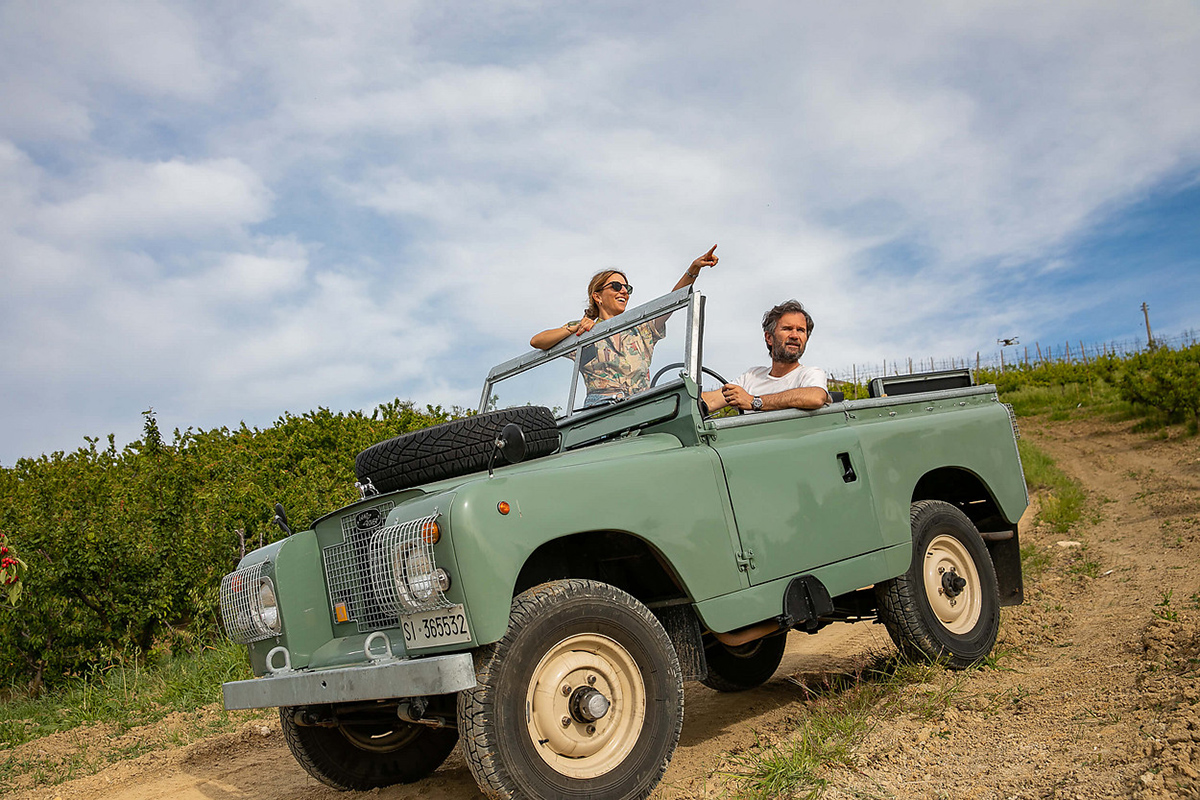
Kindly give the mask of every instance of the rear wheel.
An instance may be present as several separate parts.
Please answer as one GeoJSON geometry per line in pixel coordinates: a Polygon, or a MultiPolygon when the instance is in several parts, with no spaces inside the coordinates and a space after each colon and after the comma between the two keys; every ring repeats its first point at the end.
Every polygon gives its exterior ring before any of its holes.
{"type": "Polygon", "coordinates": [[[892,638],[903,654],[912,659],[942,661],[954,668],[963,668],[978,663],[990,653],[998,636],[1000,603],[994,568],[986,546],[974,525],[959,508],[940,501],[920,501],[912,505],[910,512],[914,555],[906,573],[876,586],[880,615],[892,638]]]}
{"type": "Polygon", "coordinates": [[[445,761],[458,739],[457,731],[450,728],[437,729],[398,720],[378,720],[354,724],[345,723],[334,727],[299,725],[295,719],[296,708],[280,708],[281,727],[290,750],[302,767],[321,782],[340,790],[364,790],[415,781],[427,776],[445,761]]]}
{"type": "Polygon", "coordinates": [[[552,797],[563,798],[633,799],[647,797],[658,782],[675,748],[682,724],[683,702],[682,678],[674,648],[655,616],[632,596],[607,584],[584,580],[563,580],[535,586],[513,600],[509,629],[500,641],[476,651],[477,687],[459,694],[459,724],[466,761],[485,795],[498,798],[552,797]]]}
{"type": "Polygon", "coordinates": [[[786,633],[767,637],[738,646],[727,646],[714,639],[704,648],[707,665],[707,677],[701,681],[706,686],[720,692],[737,692],[755,688],[770,679],[777,669],[785,651],[787,639],[786,633]]]}

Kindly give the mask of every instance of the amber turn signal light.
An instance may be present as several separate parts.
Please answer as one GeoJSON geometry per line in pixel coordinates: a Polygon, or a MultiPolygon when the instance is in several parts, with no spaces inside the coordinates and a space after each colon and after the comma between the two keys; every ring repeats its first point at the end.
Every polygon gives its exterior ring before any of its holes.
{"type": "Polygon", "coordinates": [[[441,534],[439,525],[436,520],[431,520],[423,525],[422,534],[423,539],[430,544],[436,544],[440,539],[441,534]]]}
{"type": "Polygon", "coordinates": [[[503,515],[507,515],[510,511],[510,504],[506,501],[500,501],[497,506],[499,513],[503,515]]]}

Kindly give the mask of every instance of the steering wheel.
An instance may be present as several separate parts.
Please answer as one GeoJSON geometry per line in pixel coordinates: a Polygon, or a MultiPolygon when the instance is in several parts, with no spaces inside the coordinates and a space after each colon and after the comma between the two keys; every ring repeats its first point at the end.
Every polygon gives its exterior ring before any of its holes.
{"type": "MultiPolygon", "coordinates": [[[[658,370],[651,380],[650,385],[651,387],[655,386],[663,375],[671,371],[685,366],[684,362],[676,362],[667,365],[658,370]]],[[[714,370],[706,366],[701,366],[701,372],[706,373],[717,380],[722,386],[729,382],[722,376],[714,370]]],[[[736,411],[740,415],[745,412],[740,408],[736,411]]]]}
{"type": "MultiPolygon", "coordinates": [[[[682,362],[677,362],[666,365],[657,371],[651,380],[650,387],[656,386],[662,376],[671,370],[681,368],[686,365],[682,362]]],[[[723,385],[729,382],[715,371],[705,366],[701,366],[701,372],[706,373],[717,380],[723,385]]]]}

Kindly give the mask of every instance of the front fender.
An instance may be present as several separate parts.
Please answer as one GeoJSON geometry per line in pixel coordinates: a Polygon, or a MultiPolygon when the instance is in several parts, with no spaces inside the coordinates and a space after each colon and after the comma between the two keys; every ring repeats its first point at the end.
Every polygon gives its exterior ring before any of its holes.
{"type": "Polygon", "coordinates": [[[507,629],[509,610],[518,575],[532,553],[547,542],[569,535],[602,530],[627,532],[646,541],[668,561],[690,599],[700,600],[742,589],[748,584],[736,561],[736,532],[720,465],[710,447],[684,447],[672,436],[651,433],[496,471],[494,479],[482,478],[460,486],[452,509],[451,525],[458,572],[456,580],[470,610],[474,636],[479,645],[498,640],[507,629]],[[512,509],[506,516],[497,509],[502,500],[512,509]]]}

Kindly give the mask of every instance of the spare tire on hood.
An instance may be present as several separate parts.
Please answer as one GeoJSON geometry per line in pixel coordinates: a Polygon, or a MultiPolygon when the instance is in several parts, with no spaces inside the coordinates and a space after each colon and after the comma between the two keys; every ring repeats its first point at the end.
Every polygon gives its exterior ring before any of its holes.
{"type": "MultiPolygon", "coordinates": [[[[549,408],[538,406],[521,406],[471,416],[415,431],[375,444],[358,454],[354,465],[359,482],[369,480],[379,492],[388,492],[486,469],[495,449],[494,442],[506,424],[515,423],[522,428],[526,441],[526,460],[556,452],[559,446],[559,435],[554,416],[549,408]]],[[[498,466],[508,463],[501,453],[496,452],[494,464],[498,466]]]]}

